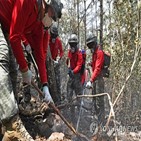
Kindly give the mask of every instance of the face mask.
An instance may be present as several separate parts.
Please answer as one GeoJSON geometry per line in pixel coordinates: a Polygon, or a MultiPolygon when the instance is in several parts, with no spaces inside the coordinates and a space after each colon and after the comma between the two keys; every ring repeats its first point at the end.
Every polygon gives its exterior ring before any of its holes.
{"type": "Polygon", "coordinates": [[[75,48],[73,47],[71,47],[71,52],[74,53],[75,52],[75,48]]]}
{"type": "Polygon", "coordinates": [[[55,40],[57,39],[53,38],[52,39],[52,43],[55,43],[55,40]]]}
{"type": "Polygon", "coordinates": [[[50,27],[52,25],[52,21],[53,21],[51,17],[48,16],[48,13],[45,13],[45,15],[43,19],[42,18],[42,22],[45,28],[46,27],[50,27]]]}
{"type": "Polygon", "coordinates": [[[56,34],[50,33],[51,37],[52,38],[56,39],[58,35],[59,34],[56,34]]]}

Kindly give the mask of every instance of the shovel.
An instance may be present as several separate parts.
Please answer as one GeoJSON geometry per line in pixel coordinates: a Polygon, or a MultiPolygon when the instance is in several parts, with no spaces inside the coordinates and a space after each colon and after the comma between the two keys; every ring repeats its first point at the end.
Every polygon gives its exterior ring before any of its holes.
{"type": "MultiPolygon", "coordinates": [[[[69,123],[61,113],[57,107],[52,103],[50,102],[48,105],[57,113],[64,122],[75,135],[78,140],[76,141],[80,140],[81,141],[90,141],[86,136],[82,134],[77,132],[73,126],[69,123]]],[[[32,79],[31,83],[33,86],[38,92],[42,97],[43,95],[43,94],[41,90],[37,87],[33,80],[32,79]]]]}

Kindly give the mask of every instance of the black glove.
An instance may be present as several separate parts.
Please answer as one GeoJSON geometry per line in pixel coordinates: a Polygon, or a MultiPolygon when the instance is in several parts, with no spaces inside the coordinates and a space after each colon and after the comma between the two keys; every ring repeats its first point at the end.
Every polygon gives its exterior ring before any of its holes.
{"type": "Polygon", "coordinates": [[[74,77],[73,69],[72,71],[69,67],[68,72],[69,75],[71,79],[72,78],[74,77]]]}

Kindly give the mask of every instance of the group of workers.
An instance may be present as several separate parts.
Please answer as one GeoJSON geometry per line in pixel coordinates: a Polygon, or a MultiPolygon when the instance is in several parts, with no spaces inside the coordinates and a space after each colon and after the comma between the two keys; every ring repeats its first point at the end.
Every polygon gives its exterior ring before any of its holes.
{"type": "MultiPolygon", "coordinates": [[[[67,61],[68,67],[68,73],[70,77],[69,78],[67,85],[67,98],[68,102],[71,102],[73,97],[73,92],[75,92],[75,96],[84,94],[83,93],[84,88],[88,88],[88,89],[92,88],[92,95],[102,93],[104,92],[104,80],[102,71],[104,63],[104,53],[101,49],[100,45],[98,45],[97,37],[94,34],[90,33],[87,35],[86,44],[89,50],[91,51],[92,55],[91,63],[87,63],[92,67],[92,73],[90,77],[91,78],[86,78],[87,75],[85,67],[86,59],[86,54],[85,50],[81,49],[80,51],[78,38],[76,34],[72,34],[69,39],[68,41],[70,48],[68,52],[68,57],[67,61]]],[[[93,104],[94,104],[94,108],[98,117],[99,121],[99,123],[100,125],[102,121],[103,122],[105,114],[104,105],[104,96],[100,96],[100,97],[95,98],[93,104]]],[[[79,105],[81,101],[79,99],[78,101],[79,105]]]]}
{"type": "MultiPolygon", "coordinates": [[[[0,0],[0,74],[1,72],[0,81],[0,120],[1,124],[5,127],[5,132],[2,141],[14,141],[18,140],[25,141],[32,141],[34,140],[30,134],[28,133],[21,120],[19,116],[19,111],[17,102],[15,98],[17,78],[18,68],[22,75],[22,80],[24,85],[31,85],[32,77],[32,73],[28,66],[28,64],[26,61],[23,50],[22,43],[24,44],[27,51],[31,51],[35,58],[38,68],[40,79],[42,85],[42,89],[44,96],[44,101],[54,103],[51,95],[49,90],[47,73],[46,68],[46,58],[48,47],[50,47],[51,55],[54,63],[58,63],[58,61],[62,58],[63,54],[62,44],[60,39],[58,36],[58,31],[57,26],[53,27],[52,22],[60,18],[62,14],[61,11],[63,7],[62,3],[58,0],[0,0]]],[[[73,91],[75,91],[76,95],[82,94],[82,84],[84,81],[82,76],[85,62],[84,61],[85,56],[83,51],[79,51],[79,42],[76,34],[72,34],[68,41],[70,48],[68,52],[68,57],[67,61],[69,78],[67,88],[67,98],[69,102],[72,97],[73,91]]],[[[92,75],[90,79],[86,84],[86,88],[91,88],[94,84],[94,93],[102,93],[104,90],[104,83],[101,71],[104,61],[104,56],[103,52],[99,48],[96,36],[90,35],[87,39],[87,47],[91,50],[92,54],[92,75]],[[95,88],[95,81],[98,84],[95,88]]],[[[96,110],[99,118],[102,118],[104,111],[104,97],[100,97],[96,99],[96,110]]],[[[60,89],[60,83],[58,83],[58,89],[60,89]]]]}

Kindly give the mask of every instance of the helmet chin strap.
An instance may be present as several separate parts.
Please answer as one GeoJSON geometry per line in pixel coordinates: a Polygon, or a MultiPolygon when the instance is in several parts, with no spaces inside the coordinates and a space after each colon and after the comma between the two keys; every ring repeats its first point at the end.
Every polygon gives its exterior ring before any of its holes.
{"type": "Polygon", "coordinates": [[[44,30],[46,30],[50,29],[51,26],[47,27],[44,26],[44,30]]]}

